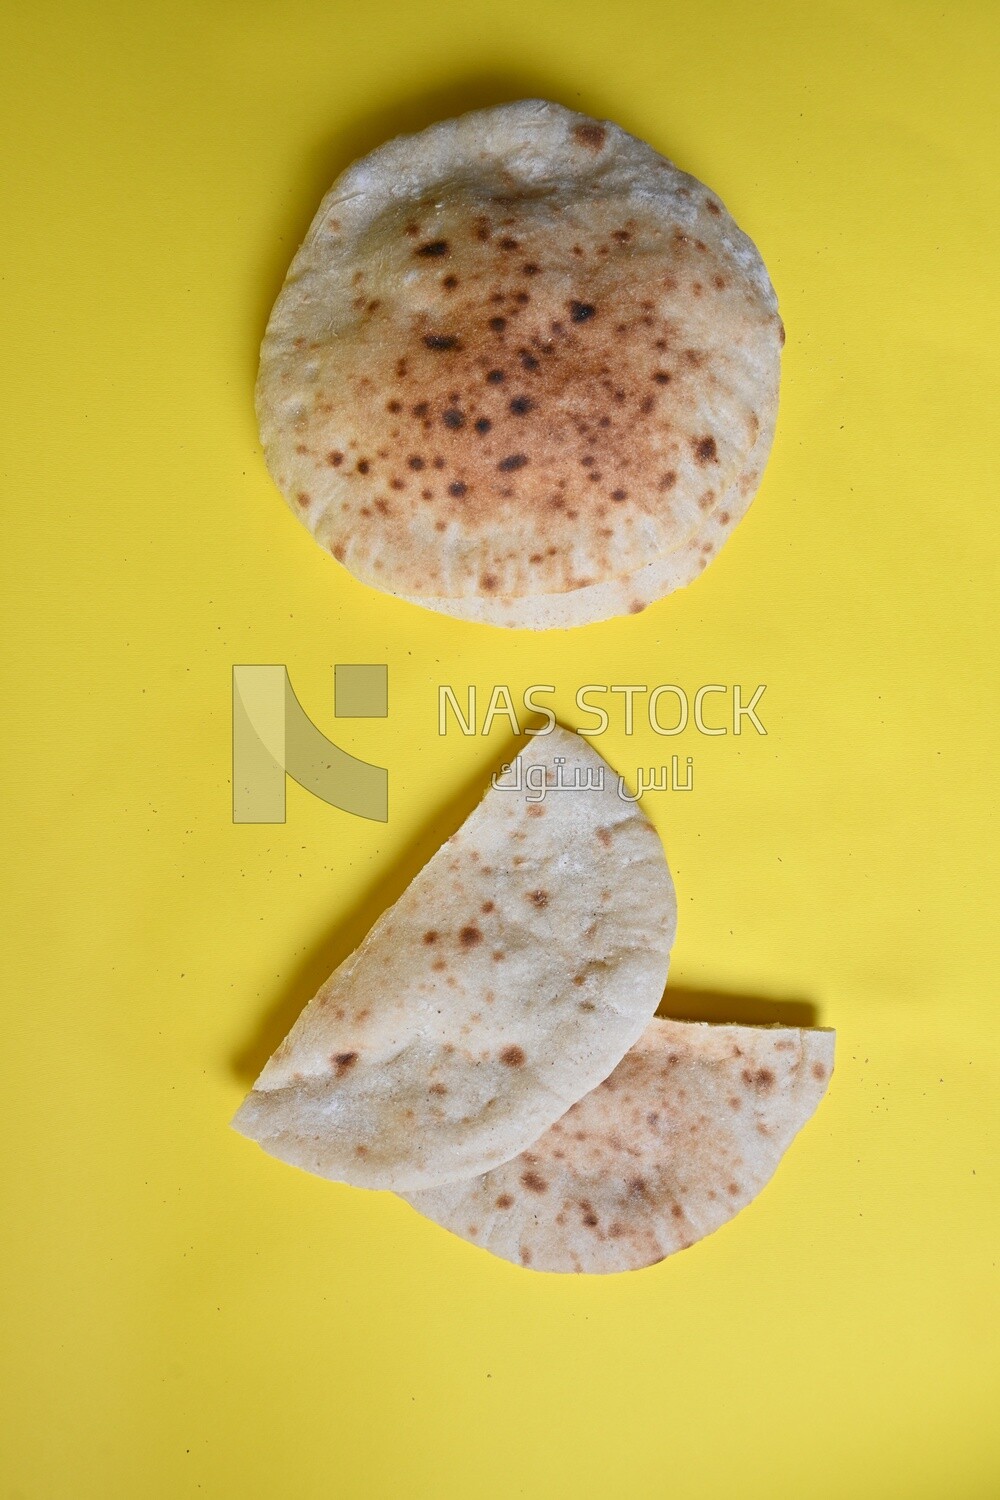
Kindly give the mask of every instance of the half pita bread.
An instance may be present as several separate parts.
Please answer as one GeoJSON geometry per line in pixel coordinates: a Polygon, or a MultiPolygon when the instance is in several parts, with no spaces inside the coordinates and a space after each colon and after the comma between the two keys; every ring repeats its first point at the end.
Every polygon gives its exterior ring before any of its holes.
{"type": "Polygon", "coordinates": [[[614,1072],[520,1156],[472,1181],[405,1196],[422,1214],[499,1256],[532,1269],[557,1272],[616,1272],[650,1265],[712,1233],[750,1202],[769,1181],[793,1138],[818,1107],[833,1068],[835,1034],[831,1031],[704,1024],[656,1019],[614,1072]]]}
{"type": "Polygon", "coordinates": [[[486,1172],[530,1145],[576,1101],[609,1074],[648,1024],[662,997],[676,924],[676,901],[662,846],[645,813],[618,795],[618,779],[591,747],[574,734],[559,728],[531,741],[458,832],[448,840],[312,1000],[262,1072],[232,1123],[274,1156],[320,1175],[362,1186],[405,1190],[435,1186],[486,1172]]]}
{"type": "Polygon", "coordinates": [[[612,583],[683,547],[743,472],[762,431],[774,429],[782,333],[774,293],[759,254],[713,193],[625,131],[543,101],[529,100],[467,115],[387,144],[346,171],[324,200],[290,271],[265,335],[256,397],[265,457],[280,490],[320,543],[363,581],[418,602],[544,598],[612,583]]]}

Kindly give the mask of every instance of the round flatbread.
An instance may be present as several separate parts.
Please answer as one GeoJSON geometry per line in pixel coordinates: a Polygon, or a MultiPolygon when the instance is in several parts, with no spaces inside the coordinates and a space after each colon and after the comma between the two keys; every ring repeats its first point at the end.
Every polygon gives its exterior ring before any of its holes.
{"type": "Polygon", "coordinates": [[[368,1187],[416,1189],[474,1176],[519,1153],[614,1068],[649,1022],[662,996],[676,924],[676,900],[660,839],[639,806],[620,797],[617,776],[579,736],[558,728],[530,742],[457,833],[449,839],[310,1002],[253,1087],[232,1123],[276,1157],[329,1178],[368,1187]]]}
{"type": "Polygon", "coordinates": [[[615,1272],[649,1266],[715,1231],[749,1203],[769,1181],[794,1137],[818,1107],[833,1070],[835,1034],[831,1031],[716,1025],[656,1019],[614,1072],[523,1154],[473,1181],[405,1196],[422,1214],[499,1256],[535,1270],[562,1272],[615,1272]]]}
{"type": "Polygon", "coordinates": [[[327,195],[289,272],[264,337],[257,400],[265,457],[282,493],[319,542],[365,582],[420,602],[530,599],[580,591],[628,577],[687,544],[743,472],[762,432],[774,429],[782,332],[773,290],[759,255],[713,193],[622,129],[535,99],[471,114],[388,144],[350,168],[327,195]]]}

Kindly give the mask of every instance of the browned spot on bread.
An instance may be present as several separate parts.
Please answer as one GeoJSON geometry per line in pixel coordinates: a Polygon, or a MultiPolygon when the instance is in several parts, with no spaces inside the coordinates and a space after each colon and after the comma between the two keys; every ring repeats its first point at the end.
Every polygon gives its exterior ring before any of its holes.
{"type": "Polygon", "coordinates": [[[599,151],[603,146],[607,135],[606,127],[598,122],[590,121],[583,121],[574,126],[573,131],[574,140],[579,144],[592,150],[599,151]]]}
{"type": "Polygon", "coordinates": [[[484,914],[490,914],[495,908],[495,903],[491,900],[487,900],[482,903],[481,910],[484,914]]]}
{"type": "Polygon", "coordinates": [[[519,1046],[513,1044],[504,1048],[499,1055],[501,1062],[510,1067],[520,1068],[526,1063],[526,1055],[523,1049],[519,1046]]]}
{"type": "Polygon", "coordinates": [[[738,1184],[734,1182],[727,1183],[727,1192],[732,1196],[737,1196],[740,1190],[738,1184]]]}
{"type": "Polygon", "coordinates": [[[520,1181],[529,1191],[540,1194],[546,1192],[548,1188],[548,1182],[539,1174],[532,1170],[524,1172],[521,1176],[520,1181]]]}
{"type": "Polygon", "coordinates": [[[479,944],[482,940],[482,934],[478,927],[472,924],[463,927],[460,931],[459,937],[460,944],[465,948],[470,948],[479,944]]]}
{"type": "Polygon", "coordinates": [[[439,933],[435,930],[426,930],[423,936],[423,940],[425,944],[432,944],[438,941],[439,933]]]}
{"type": "Polygon", "coordinates": [[[514,1200],[513,1196],[507,1193],[503,1193],[496,1198],[495,1205],[498,1209],[505,1210],[513,1206],[514,1200]]]}
{"type": "Polygon", "coordinates": [[[609,847],[612,841],[612,833],[609,827],[599,827],[596,832],[596,836],[604,847],[609,847]]]}
{"type": "Polygon", "coordinates": [[[343,451],[333,450],[327,453],[327,463],[333,467],[338,467],[343,463],[344,457],[343,451]]]}
{"type": "Polygon", "coordinates": [[[532,1261],[532,1255],[530,1249],[526,1246],[521,1245],[519,1252],[521,1263],[526,1267],[530,1265],[532,1261]]]}
{"type": "Polygon", "coordinates": [[[723,526],[728,525],[731,519],[731,515],[728,511],[724,510],[720,512],[718,519],[723,526]]]}
{"type": "Polygon", "coordinates": [[[426,334],[423,339],[424,345],[431,350],[441,352],[461,349],[461,343],[457,336],[444,334],[426,334]]]}
{"type": "Polygon", "coordinates": [[[413,253],[418,256],[435,258],[447,255],[449,250],[449,246],[447,240],[436,240],[424,244],[416,248],[413,253]]]}
{"type": "Polygon", "coordinates": [[[523,453],[514,453],[503,458],[497,465],[499,471],[504,473],[516,471],[524,467],[528,464],[529,460],[527,455],[523,453]]]}
{"type": "Polygon", "coordinates": [[[575,300],[569,303],[570,320],[575,324],[585,323],[595,317],[597,310],[595,305],[575,300]]]}
{"type": "Polygon", "coordinates": [[[755,1070],[748,1068],[743,1070],[742,1076],[745,1083],[759,1093],[768,1093],[774,1088],[776,1080],[775,1075],[771,1069],[764,1067],[755,1070]]]}
{"type": "Polygon", "coordinates": [[[358,1060],[358,1053],[355,1051],[332,1054],[331,1061],[335,1064],[337,1076],[341,1076],[351,1069],[358,1060]]]}
{"type": "Polygon", "coordinates": [[[814,1062],[812,1066],[812,1071],[814,1078],[820,1081],[824,1080],[827,1075],[827,1071],[824,1065],[818,1062],[814,1062]]]}
{"type": "Polygon", "coordinates": [[[589,1228],[595,1228],[599,1222],[598,1216],[591,1207],[588,1206],[582,1210],[582,1223],[589,1228]]]}
{"type": "Polygon", "coordinates": [[[436,1082],[430,1085],[429,1092],[438,1096],[445,1096],[448,1092],[447,1086],[440,1082],[436,1082]]]}
{"type": "Polygon", "coordinates": [[[658,487],[662,492],[670,489],[676,484],[677,476],[676,471],[670,470],[663,474],[660,479],[658,487]]]}
{"type": "Polygon", "coordinates": [[[547,906],[550,898],[548,892],[543,889],[536,889],[529,894],[529,898],[534,905],[538,908],[543,908],[547,906]]]}
{"type": "Polygon", "coordinates": [[[710,435],[708,435],[693,441],[694,452],[698,463],[703,465],[712,462],[718,462],[716,439],[710,435]]]}

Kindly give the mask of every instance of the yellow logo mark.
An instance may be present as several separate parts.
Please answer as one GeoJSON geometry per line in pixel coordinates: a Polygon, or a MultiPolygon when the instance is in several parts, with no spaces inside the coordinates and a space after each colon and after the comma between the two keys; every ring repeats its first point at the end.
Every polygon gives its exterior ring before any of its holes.
{"type": "MultiPolygon", "coordinates": [[[[284,823],[286,815],[286,775],[328,804],[356,816],[383,822],[388,818],[388,770],[356,758],[332,742],[314,725],[297,699],[284,665],[238,665],[233,668],[233,822],[238,823],[284,823]]],[[[335,714],[339,717],[385,717],[387,713],[387,668],[383,665],[349,665],[335,667],[335,714]]]]}

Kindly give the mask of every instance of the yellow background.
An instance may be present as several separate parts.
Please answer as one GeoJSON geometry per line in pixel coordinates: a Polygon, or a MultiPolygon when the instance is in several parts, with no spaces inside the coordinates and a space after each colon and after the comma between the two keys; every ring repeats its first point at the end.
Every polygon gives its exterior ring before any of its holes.
{"type": "Polygon", "coordinates": [[[992,114],[999,13],[992,4],[725,4],[535,0],[525,6],[327,1],[52,4],[10,7],[4,27],[4,385],[5,760],[4,1276],[2,1496],[34,1497],[637,1496],[913,1500],[998,1494],[997,1278],[994,723],[997,142],[992,114]],[[550,636],[470,627],[383,598],[346,578],[287,513],[262,466],[250,400],[259,337],[291,254],[334,174],[385,137],[468,107],[539,94],[621,122],[712,185],[763,250],[788,327],[779,440],[759,499],[723,555],[696,586],[637,618],[550,636]],[[692,753],[695,792],[647,797],[679,883],[681,923],[672,976],[680,1014],[812,1015],[839,1030],[838,1069],[828,1098],[763,1196],[721,1233],[657,1268],[620,1278],[557,1278],[521,1272],[447,1236],[392,1198],[326,1184],[271,1161],[226,1126],[250,1077],[302,1003],[460,817],[512,738],[502,721],[489,739],[436,734],[436,684],[554,683],[566,721],[580,683],[764,684],[766,738],[625,736],[619,714],[599,747],[624,772],[692,753]],[[345,747],[391,770],[389,825],[351,818],[290,787],[286,825],[236,828],[230,821],[230,668],[237,662],[285,662],[306,711],[345,747]],[[389,719],[333,720],[333,663],[389,662],[389,719]]]}

